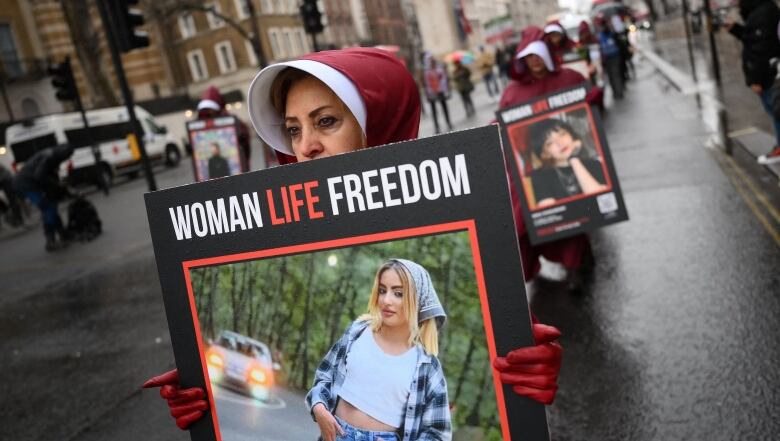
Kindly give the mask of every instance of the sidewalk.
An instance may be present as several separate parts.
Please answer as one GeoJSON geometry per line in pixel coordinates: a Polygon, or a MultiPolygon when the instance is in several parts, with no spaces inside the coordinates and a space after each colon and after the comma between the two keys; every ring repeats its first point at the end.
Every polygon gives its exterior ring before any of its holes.
{"type": "MultiPolygon", "coordinates": [[[[653,63],[675,87],[684,93],[693,96],[697,92],[716,98],[726,112],[728,136],[734,145],[742,149],[754,158],[767,153],[776,142],[771,120],[764,110],[758,97],[746,86],[741,68],[741,43],[723,29],[715,35],[721,76],[721,91],[716,90],[714,81],[710,47],[706,32],[692,36],[692,44],[694,63],[692,68],[685,38],[675,37],[647,40],[638,45],[640,51],[651,52],[648,57],[653,63]],[[694,68],[698,85],[693,79],[694,68]]],[[[776,179],[780,179],[780,163],[765,167],[776,179]]]]}

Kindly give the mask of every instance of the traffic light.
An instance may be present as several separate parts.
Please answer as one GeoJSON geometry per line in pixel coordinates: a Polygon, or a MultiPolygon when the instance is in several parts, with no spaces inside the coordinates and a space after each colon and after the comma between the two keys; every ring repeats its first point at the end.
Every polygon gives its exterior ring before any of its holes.
{"type": "Polygon", "coordinates": [[[48,73],[53,77],[51,83],[56,90],[56,98],[61,101],[72,101],[78,99],[78,92],[72,70],[69,57],[66,57],[65,61],[58,64],[53,65],[48,68],[48,73]]]}
{"type": "Polygon", "coordinates": [[[114,0],[105,2],[108,10],[117,40],[119,50],[122,52],[128,52],[134,49],[148,47],[150,42],[147,31],[134,29],[146,23],[142,13],[139,9],[131,7],[138,4],[140,0],[114,0]]]}
{"type": "Polygon", "coordinates": [[[317,4],[317,0],[304,0],[300,6],[300,13],[306,33],[315,34],[322,32],[324,29],[323,25],[321,21],[322,16],[317,4]]]}

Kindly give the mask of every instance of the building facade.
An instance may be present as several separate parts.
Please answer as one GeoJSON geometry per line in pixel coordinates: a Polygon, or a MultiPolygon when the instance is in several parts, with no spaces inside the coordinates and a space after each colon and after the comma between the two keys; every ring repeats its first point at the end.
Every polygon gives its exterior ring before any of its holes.
{"type": "MultiPolygon", "coordinates": [[[[212,84],[225,92],[234,89],[243,93],[252,78],[259,68],[259,62],[250,41],[230,24],[241,26],[248,36],[252,31],[248,0],[215,0],[204,4],[206,8],[213,9],[217,14],[200,10],[183,10],[171,15],[162,25],[171,32],[171,42],[164,52],[178,74],[172,74],[180,91],[191,97],[196,97],[212,84]]],[[[260,38],[261,50],[266,63],[288,60],[309,52],[311,48],[309,36],[305,33],[300,20],[297,0],[253,0],[260,38]]]]}
{"type": "Polygon", "coordinates": [[[323,6],[325,18],[324,43],[330,47],[337,48],[343,48],[358,45],[361,41],[353,14],[353,1],[349,0],[320,0],[323,6]]]}

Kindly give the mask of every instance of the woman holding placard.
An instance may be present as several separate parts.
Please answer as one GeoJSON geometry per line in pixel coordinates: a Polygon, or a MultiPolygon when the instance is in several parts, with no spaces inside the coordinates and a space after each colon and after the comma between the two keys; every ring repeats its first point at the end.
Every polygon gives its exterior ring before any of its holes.
{"type": "MultiPolygon", "coordinates": [[[[309,54],[300,59],[267,66],[255,77],[248,90],[248,109],[253,126],[262,139],[276,150],[281,163],[311,160],[384,144],[416,139],[420,118],[420,100],[417,84],[399,60],[386,51],[368,48],[350,48],[309,54]]],[[[516,349],[493,362],[503,382],[512,385],[515,392],[546,404],[553,402],[556,391],[562,350],[557,342],[560,332],[553,327],[535,323],[532,330],[537,346],[516,349]]],[[[183,429],[202,417],[209,405],[201,388],[179,389],[178,372],[174,370],[146,382],[145,387],[161,387],[161,396],[167,400],[178,426],[183,429]]]]}

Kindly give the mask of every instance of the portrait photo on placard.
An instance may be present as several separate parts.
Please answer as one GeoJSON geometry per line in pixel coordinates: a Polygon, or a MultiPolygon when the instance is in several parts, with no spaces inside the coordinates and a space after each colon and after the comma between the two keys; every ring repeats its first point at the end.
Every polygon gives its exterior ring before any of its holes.
{"type": "Polygon", "coordinates": [[[539,210],[612,190],[612,184],[598,134],[594,129],[593,117],[590,108],[583,104],[544,114],[513,125],[508,130],[513,156],[522,179],[522,183],[530,211],[539,210]]]}
{"type": "MultiPolygon", "coordinates": [[[[242,160],[235,126],[231,124],[219,125],[205,124],[190,124],[188,128],[191,142],[196,181],[200,181],[239,174],[242,170],[242,160]]],[[[201,123],[204,121],[196,121],[196,123],[201,123]]]]}
{"type": "Polygon", "coordinates": [[[208,391],[215,415],[215,427],[222,441],[259,440],[314,440],[321,434],[307,407],[321,397],[339,393],[339,406],[355,406],[380,421],[394,427],[410,426],[410,413],[387,415],[360,384],[367,380],[378,385],[401,372],[410,380],[402,392],[423,406],[448,406],[454,439],[502,440],[501,396],[496,395],[497,382],[490,364],[491,328],[484,282],[473,230],[444,230],[431,234],[411,236],[401,232],[339,244],[309,244],[293,254],[281,249],[208,259],[206,266],[196,260],[185,264],[185,274],[208,391]],[[382,324],[409,323],[416,338],[411,350],[401,353],[387,353],[378,342],[382,324]],[[378,363],[372,378],[351,378],[347,356],[345,376],[341,384],[329,376],[327,367],[341,362],[343,348],[356,360],[367,355],[378,363]],[[447,387],[437,391],[434,378],[423,392],[412,387],[418,379],[414,365],[431,357],[439,361],[447,387]]]}

